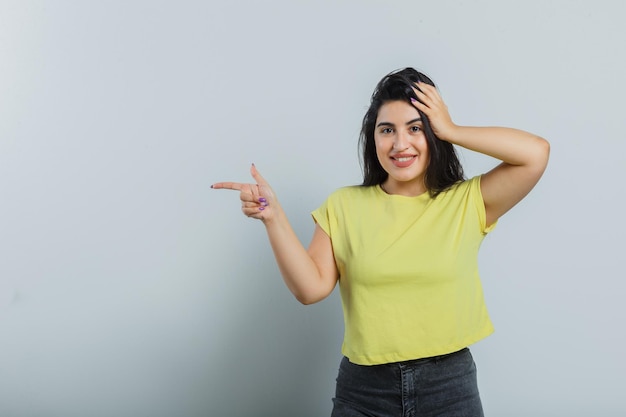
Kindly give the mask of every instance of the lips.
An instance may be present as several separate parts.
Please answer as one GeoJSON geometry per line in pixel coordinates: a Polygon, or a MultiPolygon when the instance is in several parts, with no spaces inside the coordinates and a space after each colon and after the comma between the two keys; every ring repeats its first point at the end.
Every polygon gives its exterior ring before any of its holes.
{"type": "Polygon", "coordinates": [[[396,167],[403,168],[410,166],[416,159],[418,155],[402,154],[399,154],[392,156],[391,159],[393,163],[396,167]]]}

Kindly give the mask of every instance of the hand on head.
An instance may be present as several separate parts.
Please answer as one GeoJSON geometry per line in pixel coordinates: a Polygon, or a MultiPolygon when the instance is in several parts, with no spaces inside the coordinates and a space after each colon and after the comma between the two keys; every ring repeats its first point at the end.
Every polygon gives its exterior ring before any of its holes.
{"type": "Polygon", "coordinates": [[[212,185],[211,188],[216,189],[224,189],[240,191],[241,209],[246,216],[264,221],[270,220],[273,216],[278,206],[278,204],[273,192],[267,181],[261,176],[254,165],[252,164],[250,172],[256,183],[219,182],[212,185]]]}
{"type": "Polygon", "coordinates": [[[447,106],[441,97],[436,88],[426,83],[420,82],[413,88],[418,100],[411,99],[413,105],[427,116],[433,131],[439,139],[446,140],[452,135],[452,132],[456,126],[451,119],[447,106]]]}

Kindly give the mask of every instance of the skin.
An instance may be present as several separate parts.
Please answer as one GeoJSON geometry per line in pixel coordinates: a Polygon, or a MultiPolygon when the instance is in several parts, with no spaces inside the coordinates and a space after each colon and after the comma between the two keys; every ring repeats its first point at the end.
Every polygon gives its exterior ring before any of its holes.
{"type": "MultiPolygon", "coordinates": [[[[414,101],[412,106],[405,102],[393,101],[382,105],[377,118],[375,136],[376,150],[380,163],[390,176],[382,186],[387,193],[416,197],[426,191],[423,180],[429,157],[428,148],[419,121],[414,120],[419,117],[416,108],[426,114],[437,137],[453,144],[499,159],[502,163],[481,177],[481,191],[485,205],[487,225],[491,224],[525,197],[539,180],[547,165],[549,154],[549,143],[544,139],[524,131],[502,127],[473,127],[461,126],[454,124],[446,106],[435,87],[419,82],[414,89],[420,101],[414,101]],[[415,161],[407,167],[397,167],[392,160],[402,155],[415,157],[415,161]]],[[[266,228],[267,234],[284,281],[296,298],[303,304],[315,303],[327,297],[333,290],[339,277],[333,254],[330,237],[316,224],[312,239],[307,250],[301,243],[292,229],[280,204],[269,184],[253,165],[250,172],[256,183],[219,182],[213,185],[213,189],[227,189],[239,191],[243,214],[261,220],[266,228]]]]}
{"type": "Polygon", "coordinates": [[[417,196],[427,191],[424,181],[424,177],[429,161],[429,152],[426,138],[423,131],[420,116],[416,108],[403,101],[392,101],[382,105],[379,111],[375,125],[374,138],[377,156],[383,168],[389,175],[388,179],[382,184],[382,188],[389,194],[398,194],[408,196],[417,196]],[[410,166],[397,166],[400,157],[412,159],[410,166]]]}
{"type": "Polygon", "coordinates": [[[481,177],[481,191],[485,206],[488,226],[493,223],[525,197],[539,181],[548,163],[550,147],[546,140],[538,136],[521,130],[503,127],[475,127],[459,126],[453,123],[447,108],[435,87],[420,82],[415,91],[421,102],[412,103],[428,116],[434,132],[440,139],[476,152],[482,153],[502,161],[499,165],[481,177]]]}

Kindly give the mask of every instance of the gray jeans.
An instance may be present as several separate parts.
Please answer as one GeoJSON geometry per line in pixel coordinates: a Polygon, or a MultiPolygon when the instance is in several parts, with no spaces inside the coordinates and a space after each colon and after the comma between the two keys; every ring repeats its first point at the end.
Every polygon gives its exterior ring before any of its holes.
{"type": "Polygon", "coordinates": [[[345,356],[341,362],[337,379],[336,393],[333,399],[334,407],[330,417],[483,417],[483,412],[476,379],[476,367],[469,349],[466,348],[458,352],[434,357],[380,365],[368,366],[352,364],[345,356]]]}

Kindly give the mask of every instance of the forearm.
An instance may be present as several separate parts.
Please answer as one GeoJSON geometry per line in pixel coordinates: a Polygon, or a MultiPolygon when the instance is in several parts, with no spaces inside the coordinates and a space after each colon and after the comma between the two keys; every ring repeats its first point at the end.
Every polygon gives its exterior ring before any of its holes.
{"type": "Polygon", "coordinates": [[[454,126],[441,139],[470,150],[491,156],[511,165],[520,166],[531,166],[544,167],[548,156],[549,146],[546,140],[533,134],[517,129],[502,127],[478,127],[454,126]]]}
{"type": "Polygon", "coordinates": [[[319,301],[327,296],[332,289],[328,290],[321,277],[320,271],[313,260],[296,235],[283,211],[280,208],[272,220],[264,222],[269,240],[278,266],[286,285],[296,298],[303,304],[309,304],[319,301]]]}
{"type": "Polygon", "coordinates": [[[240,191],[241,209],[245,215],[262,221],[265,226],[278,266],[286,284],[297,299],[304,304],[310,304],[321,300],[331,293],[336,284],[338,275],[332,251],[332,246],[329,236],[322,232],[318,232],[318,226],[308,251],[305,249],[291,227],[286,216],[267,181],[262,177],[253,164],[250,171],[257,184],[249,184],[233,182],[219,182],[212,185],[212,189],[227,189],[240,191]]]}

